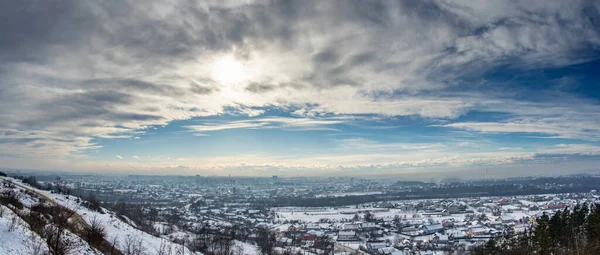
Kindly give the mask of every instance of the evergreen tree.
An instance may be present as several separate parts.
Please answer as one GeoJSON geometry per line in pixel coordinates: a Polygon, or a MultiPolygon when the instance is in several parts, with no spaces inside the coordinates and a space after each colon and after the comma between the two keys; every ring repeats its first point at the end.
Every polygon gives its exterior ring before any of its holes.
{"type": "Polygon", "coordinates": [[[550,232],[550,219],[546,213],[545,213],[537,220],[537,224],[534,230],[532,241],[533,243],[534,249],[538,251],[542,254],[551,254],[553,243],[550,232]]]}
{"type": "Polygon", "coordinates": [[[557,212],[551,217],[545,214],[538,218],[535,226],[523,233],[516,234],[510,229],[506,230],[503,235],[490,240],[485,244],[471,249],[471,254],[509,254],[513,255],[546,254],[600,254],[600,205],[596,204],[590,207],[585,203],[580,205],[575,206],[572,211],[567,209],[557,212]]]}
{"type": "Polygon", "coordinates": [[[586,228],[587,239],[588,245],[588,250],[592,253],[596,254],[600,254],[600,205],[598,204],[593,205],[590,213],[587,219],[586,228]]]}

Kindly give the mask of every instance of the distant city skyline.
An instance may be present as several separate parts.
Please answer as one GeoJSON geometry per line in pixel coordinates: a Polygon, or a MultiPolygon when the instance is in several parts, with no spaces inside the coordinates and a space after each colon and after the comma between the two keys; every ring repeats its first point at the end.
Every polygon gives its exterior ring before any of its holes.
{"type": "Polygon", "coordinates": [[[181,175],[262,176],[415,176],[420,178],[533,176],[599,172],[600,154],[600,1],[306,1],[180,1],[142,2],[125,0],[102,2],[68,0],[62,1],[0,1],[0,135],[0,168],[105,173],[181,175]]]}

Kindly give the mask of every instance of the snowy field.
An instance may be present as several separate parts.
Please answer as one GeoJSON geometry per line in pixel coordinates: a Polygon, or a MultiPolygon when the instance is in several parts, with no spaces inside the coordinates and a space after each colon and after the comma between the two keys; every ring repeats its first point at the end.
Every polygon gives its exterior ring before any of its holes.
{"type": "MultiPolygon", "coordinates": [[[[423,211],[406,210],[369,207],[364,207],[361,205],[338,207],[280,207],[271,209],[275,212],[276,218],[276,223],[282,223],[285,221],[298,221],[304,223],[316,223],[323,219],[335,222],[344,222],[351,221],[357,213],[362,218],[367,210],[371,212],[375,218],[379,218],[392,221],[396,215],[403,219],[412,220],[427,220],[432,219],[436,222],[440,222],[446,220],[462,221],[468,213],[453,214],[444,216],[437,214],[428,214],[423,211]]],[[[519,208],[513,205],[504,205],[499,207],[502,207],[502,219],[513,219],[518,220],[525,217],[534,217],[539,216],[545,211],[550,212],[553,210],[524,211],[518,210],[519,208]]],[[[522,204],[542,206],[544,202],[534,202],[521,200],[522,204]]],[[[436,200],[408,200],[401,203],[416,203],[428,201],[438,201],[436,200]]],[[[467,207],[475,212],[470,214],[482,214],[481,212],[477,212],[476,208],[467,207]]],[[[491,216],[491,212],[483,212],[485,213],[491,216]]],[[[496,196],[490,199],[498,199],[496,196]]],[[[481,199],[488,199],[487,197],[481,199]]]]}

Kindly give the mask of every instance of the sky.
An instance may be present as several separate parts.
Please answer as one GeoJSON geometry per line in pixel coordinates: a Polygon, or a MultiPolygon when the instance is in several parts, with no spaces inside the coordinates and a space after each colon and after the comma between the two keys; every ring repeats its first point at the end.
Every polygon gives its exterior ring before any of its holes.
{"type": "Polygon", "coordinates": [[[0,168],[141,174],[163,174],[273,176],[379,176],[494,177],[567,174],[599,171],[600,152],[600,1],[510,0],[290,1],[206,1],[174,0],[156,1],[0,0],[0,168]]]}

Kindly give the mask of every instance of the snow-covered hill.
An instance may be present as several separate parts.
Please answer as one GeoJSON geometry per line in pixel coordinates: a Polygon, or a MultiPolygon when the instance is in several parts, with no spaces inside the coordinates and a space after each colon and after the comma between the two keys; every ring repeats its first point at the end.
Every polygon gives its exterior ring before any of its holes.
{"type": "MultiPolygon", "coordinates": [[[[113,212],[103,209],[99,212],[93,211],[85,207],[77,201],[83,201],[73,196],[52,193],[44,190],[37,189],[22,183],[18,180],[12,178],[0,177],[17,185],[12,189],[18,192],[20,201],[24,204],[26,210],[33,205],[37,203],[37,196],[50,203],[55,203],[72,210],[90,225],[94,219],[97,221],[105,228],[106,236],[106,240],[117,249],[126,254],[132,254],[131,249],[136,249],[140,252],[135,254],[201,254],[199,253],[193,253],[188,249],[180,245],[163,238],[154,236],[142,231],[123,221],[113,212]]],[[[0,255],[5,254],[28,254],[31,252],[24,252],[28,245],[12,245],[15,243],[24,243],[31,234],[36,234],[23,227],[18,231],[9,232],[5,231],[11,219],[4,215],[0,222],[1,239],[0,244],[0,255]]],[[[87,245],[91,252],[78,248],[74,254],[101,254],[87,245]]],[[[69,233],[75,239],[79,239],[75,234],[69,233]]],[[[8,215],[14,215],[10,209],[8,215]]],[[[8,188],[0,186],[0,188],[5,190],[8,188]]],[[[49,248],[45,246],[46,251],[49,248]]]]}
{"type": "MultiPolygon", "coordinates": [[[[0,205],[0,254],[8,254],[12,255],[17,254],[28,254],[37,255],[46,254],[49,250],[48,246],[44,240],[36,233],[30,230],[29,224],[21,219],[12,209],[5,206],[0,205]]],[[[71,247],[71,253],[74,254],[90,255],[103,254],[92,247],[78,236],[72,233],[67,230],[64,234],[71,247]]]]}
{"type": "Polygon", "coordinates": [[[25,222],[9,208],[2,205],[0,205],[0,254],[35,254],[38,250],[40,254],[47,252],[48,248],[46,244],[38,234],[29,230],[29,225],[25,222]]]}

